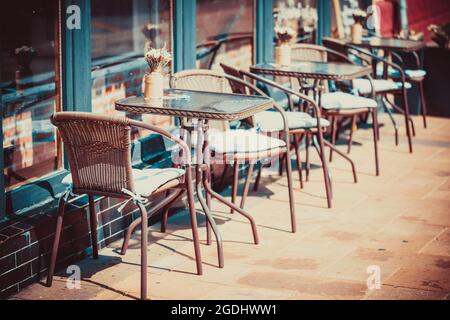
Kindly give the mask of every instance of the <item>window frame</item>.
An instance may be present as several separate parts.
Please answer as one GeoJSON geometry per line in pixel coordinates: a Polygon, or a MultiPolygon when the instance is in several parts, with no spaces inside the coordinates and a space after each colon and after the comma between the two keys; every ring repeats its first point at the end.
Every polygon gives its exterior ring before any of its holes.
{"type": "MultiPolygon", "coordinates": [[[[91,95],[92,81],[91,73],[92,69],[90,40],[91,14],[90,5],[92,0],[58,0],[60,35],[58,43],[60,50],[58,55],[59,67],[55,71],[58,80],[56,86],[60,94],[56,96],[63,111],[83,111],[90,112],[92,108],[92,99],[91,95]],[[65,27],[67,15],[66,10],[69,5],[79,5],[81,15],[81,29],[71,30],[65,27]]],[[[171,48],[174,60],[171,67],[173,72],[196,67],[196,38],[197,0],[170,0],[170,18],[171,48]]],[[[68,172],[67,158],[62,155],[63,163],[62,169],[6,192],[2,192],[0,199],[0,219],[7,217],[6,212],[7,207],[11,210],[10,214],[14,215],[28,209],[41,206],[55,199],[65,190],[60,181],[68,172]],[[26,199],[26,203],[19,207],[13,199],[26,199]],[[42,185],[50,186],[51,190],[43,189],[42,185]]],[[[253,0],[254,15],[253,22],[254,41],[253,46],[253,58],[256,63],[273,59],[273,0],[253,0]]],[[[331,14],[325,11],[331,7],[325,3],[329,0],[318,0],[319,20],[325,20],[322,15],[331,14]]],[[[327,31],[330,24],[329,20],[319,24],[318,29],[327,31]]],[[[0,169],[4,168],[3,152],[0,156],[0,169]]],[[[4,174],[0,178],[0,186],[4,188],[4,174]]],[[[62,152],[62,144],[58,142],[58,152],[62,152]]],[[[0,105],[3,112],[3,106],[0,92],[0,105]]],[[[1,136],[3,141],[3,132],[1,123],[1,136]]]]}

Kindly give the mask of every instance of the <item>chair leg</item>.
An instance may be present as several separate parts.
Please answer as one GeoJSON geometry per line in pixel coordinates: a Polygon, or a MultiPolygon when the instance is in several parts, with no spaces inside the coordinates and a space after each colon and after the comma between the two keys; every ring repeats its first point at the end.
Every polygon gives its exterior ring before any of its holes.
{"type": "Polygon", "coordinates": [[[247,197],[249,189],[250,183],[251,178],[253,173],[254,164],[253,162],[249,162],[249,165],[247,175],[244,186],[241,200],[240,207],[242,209],[244,209],[245,201],[247,197]]]}
{"type": "Polygon", "coordinates": [[[291,229],[292,233],[296,233],[296,224],[295,207],[295,203],[293,189],[292,173],[291,162],[289,155],[289,149],[288,149],[285,154],[286,154],[285,160],[286,164],[286,169],[288,188],[289,201],[290,207],[291,229]]]}
{"type": "MultiPolygon", "coordinates": [[[[178,191],[174,193],[159,203],[157,204],[149,210],[148,215],[150,216],[152,215],[159,210],[167,206],[170,206],[172,202],[173,202],[182,194],[182,190],[176,190],[178,191]]],[[[141,217],[139,217],[131,223],[128,227],[126,231],[121,251],[121,255],[125,255],[126,252],[128,248],[129,241],[134,230],[142,221],[141,217]]]]}
{"type": "MultiPolygon", "coordinates": [[[[279,157],[279,164],[278,171],[280,178],[283,174],[283,173],[284,167],[283,169],[284,161],[284,157],[287,155],[285,154],[281,154],[279,157]]],[[[284,139],[284,135],[283,132],[280,132],[280,134],[279,139],[283,140],[284,139]]],[[[289,145],[288,148],[289,150],[289,145]]]]}
{"type": "Polygon", "coordinates": [[[353,131],[356,125],[356,115],[353,115],[352,118],[350,130],[348,142],[347,151],[348,155],[350,153],[353,139],[353,131]]]}
{"type": "Polygon", "coordinates": [[[261,177],[262,167],[262,163],[261,163],[259,168],[257,174],[253,188],[253,191],[258,191],[258,189],[261,177]]]}
{"type": "MultiPolygon", "coordinates": [[[[390,105],[401,114],[405,114],[405,111],[394,103],[390,102],[391,101],[387,100],[390,105]]],[[[411,127],[411,131],[413,136],[417,135],[416,134],[415,131],[415,128],[413,120],[411,116],[408,117],[411,127]]]]}
{"type": "Polygon", "coordinates": [[[310,135],[307,133],[306,132],[305,139],[305,173],[306,171],[305,179],[307,183],[309,180],[310,166],[309,155],[310,139],[310,135]]]}
{"type": "Polygon", "coordinates": [[[283,174],[284,166],[283,168],[285,158],[285,154],[284,154],[279,157],[279,165],[278,169],[279,173],[278,171],[280,178],[283,174]]]}
{"type": "MultiPolygon", "coordinates": [[[[206,241],[207,245],[211,245],[212,243],[212,232],[211,225],[208,220],[207,218],[205,222],[206,228],[206,241]]],[[[208,186],[211,182],[210,172],[208,171],[203,174],[203,184],[208,184],[208,186]]],[[[206,206],[211,210],[211,195],[207,192],[205,191],[206,206]]]]}
{"type": "Polygon", "coordinates": [[[53,286],[52,285],[53,277],[55,269],[56,261],[58,250],[61,232],[62,228],[63,220],[65,205],[65,201],[64,197],[65,196],[61,197],[59,201],[58,214],[56,224],[55,233],[52,250],[51,257],[49,265],[49,269],[47,279],[46,285],[49,287],[53,286]]]}
{"type": "MultiPolygon", "coordinates": [[[[388,108],[387,104],[389,103],[390,104],[385,95],[382,99],[383,103],[384,109],[388,114],[394,127],[395,139],[395,144],[397,147],[399,143],[399,139],[398,128],[396,122],[393,116],[392,111],[388,108]]],[[[378,131],[378,135],[379,137],[379,133],[378,131]]]]}
{"type": "MultiPolygon", "coordinates": [[[[170,206],[171,205],[168,205],[164,207],[163,212],[161,223],[160,231],[161,233],[165,233],[166,231],[167,223],[169,214],[170,206]]],[[[169,190],[167,191],[166,191],[165,195],[166,199],[170,194],[170,190],[169,190]]]]}
{"type": "Polygon", "coordinates": [[[190,172],[186,174],[186,187],[189,209],[191,226],[194,245],[194,249],[196,262],[197,274],[202,275],[203,274],[202,267],[202,262],[200,249],[200,245],[198,233],[197,221],[195,204],[193,192],[193,186],[191,174],[190,172]]]}
{"type": "Polygon", "coordinates": [[[89,204],[90,222],[91,236],[91,240],[93,251],[93,258],[96,259],[98,258],[98,246],[97,225],[97,215],[96,215],[94,199],[93,195],[88,195],[89,204]]]}
{"type": "MultiPolygon", "coordinates": [[[[233,178],[232,187],[231,202],[234,204],[236,204],[237,193],[238,185],[239,164],[239,163],[237,160],[235,160],[233,166],[233,178]]],[[[230,209],[230,213],[234,213],[234,209],[230,209]]]]}
{"type": "Polygon", "coordinates": [[[427,128],[427,123],[426,118],[427,112],[426,99],[425,99],[423,83],[425,81],[421,80],[419,84],[420,93],[422,106],[421,110],[423,119],[423,124],[424,128],[427,128]]]}
{"type": "Polygon", "coordinates": [[[409,151],[411,153],[413,152],[412,141],[412,136],[410,126],[410,120],[409,107],[407,98],[407,94],[406,89],[403,89],[403,95],[402,93],[403,98],[403,102],[404,110],[405,121],[406,131],[408,139],[409,151]]]}
{"type": "MultiPolygon", "coordinates": [[[[337,121],[337,117],[333,116],[332,119],[332,123],[331,140],[331,144],[334,145],[335,145],[336,141],[337,133],[338,135],[337,121]]],[[[329,162],[332,162],[332,159],[333,149],[330,148],[329,158],[329,162]]]]}
{"type": "Polygon", "coordinates": [[[147,211],[144,205],[138,202],[138,206],[140,210],[142,223],[141,224],[141,300],[147,299],[147,253],[148,231],[148,226],[147,211]]]}
{"type": "Polygon", "coordinates": [[[302,170],[302,166],[300,153],[299,146],[299,139],[298,135],[294,134],[293,137],[293,141],[296,155],[297,169],[299,175],[300,187],[302,190],[304,186],[303,187],[302,170]]]}
{"type": "Polygon", "coordinates": [[[379,176],[380,172],[379,167],[378,146],[378,119],[377,110],[375,107],[372,111],[372,124],[373,134],[374,148],[375,162],[376,172],[376,176],[379,176]]]}
{"type": "Polygon", "coordinates": [[[323,135],[322,135],[321,131],[317,134],[318,142],[318,151],[320,159],[322,163],[322,167],[324,178],[325,188],[327,199],[327,204],[328,208],[332,208],[332,192],[331,181],[326,157],[325,152],[323,135]]]}

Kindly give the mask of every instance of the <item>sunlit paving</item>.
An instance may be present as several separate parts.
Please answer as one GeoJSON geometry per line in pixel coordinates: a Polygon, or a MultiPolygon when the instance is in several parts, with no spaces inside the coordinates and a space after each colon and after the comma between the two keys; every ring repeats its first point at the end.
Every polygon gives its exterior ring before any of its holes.
{"type": "Polygon", "coordinates": [[[169,304],[152,306],[166,316],[207,318],[215,316],[286,315],[291,300],[450,300],[450,161],[449,64],[450,6],[448,1],[316,0],[170,0],[71,0],[16,0],[1,11],[1,49],[0,71],[3,145],[0,208],[0,299],[7,300],[173,300],[169,304]]]}

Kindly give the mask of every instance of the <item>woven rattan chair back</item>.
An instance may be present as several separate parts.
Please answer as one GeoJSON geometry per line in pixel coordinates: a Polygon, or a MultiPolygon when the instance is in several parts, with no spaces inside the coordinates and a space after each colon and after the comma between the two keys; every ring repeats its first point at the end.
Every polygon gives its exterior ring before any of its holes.
{"type": "MultiPolygon", "coordinates": [[[[227,79],[218,73],[210,70],[199,69],[197,70],[186,70],[178,72],[172,76],[170,83],[171,87],[177,89],[191,90],[224,93],[234,93],[227,79]]],[[[223,132],[229,128],[229,123],[226,121],[210,121],[210,127],[223,132]]]]}
{"type": "Polygon", "coordinates": [[[233,92],[228,80],[218,73],[210,70],[198,69],[200,70],[187,70],[179,72],[173,75],[171,79],[171,87],[178,89],[193,90],[210,92],[231,93],[233,92]]]}
{"type": "MultiPolygon", "coordinates": [[[[327,62],[328,58],[326,48],[318,45],[298,43],[291,46],[291,58],[293,62],[301,61],[316,62],[327,62]]],[[[300,85],[298,79],[291,78],[291,86],[293,90],[298,91],[300,85]]],[[[314,81],[310,79],[307,79],[303,81],[310,86],[312,86],[314,81]]]]}
{"type": "Polygon", "coordinates": [[[131,158],[130,126],[128,118],[123,117],[71,112],[63,112],[53,114],[51,121],[58,129],[63,141],[68,156],[74,191],[85,191],[109,194],[123,195],[122,188],[134,192],[132,175],[131,158]]]}
{"type": "Polygon", "coordinates": [[[300,61],[321,62],[327,62],[327,51],[323,47],[318,45],[308,44],[298,43],[300,44],[293,44],[291,47],[291,57],[292,61],[300,61]]]}

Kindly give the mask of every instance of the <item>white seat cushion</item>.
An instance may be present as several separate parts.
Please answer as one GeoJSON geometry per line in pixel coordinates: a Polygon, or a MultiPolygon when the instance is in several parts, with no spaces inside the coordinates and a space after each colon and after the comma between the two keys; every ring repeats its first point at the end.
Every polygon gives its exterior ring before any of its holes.
{"type": "MultiPolygon", "coordinates": [[[[271,86],[270,95],[275,101],[281,103],[279,104],[283,104],[283,103],[287,105],[287,99],[288,99],[286,94],[284,91],[277,88],[272,88],[271,86]]],[[[295,95],[291,95],[291,98],[294,104],[297,104],[300,100],[300,98],[299,97],[295,95]]],[[[284,84],[286,85],[282,85],[288,89],[290,89],[290,88],[289,84],[284,84]]]]}
{"type": "MultiPolygon", "coordinates": [[[[405,69],[404,72],[407,78],[411,79],[412,80],[419,80],[425,77],[427,73],[426,72],[425,70],[419,69],[414,70],[412,69],[405,69]]],[[[399,70],[392,68],[388,68],[388,76],[394,78],[399,78],[400,74],[399,70]]],[[[377,75],[381,76],[383,73],[383,65],[378,64],[377,69],[377,75]]]]}
{"type": "MultiPolygon", "coordinates": [[[[402,89],[402,82],[396,82],[391,80],[379,79],[372,80],[375,92],[382,92],[394,90],[398,90],[402,89]]],[[[357,90],[361,94],[369,94],[372,92],[372,88],[369,79],[353,79],[353,88],[357,90]]],[[[405,89],[411,89],[411,84],[405,81],[405,89]]]]}
{"type": "Polygon", "coordinates": [[[322,103],[321,107],[325,109],[333,110],[340,109],[350,109],[373,108],[377,108],[377,103],[375,100],[347,93],[341,92],[334,92],[332,93],[327,93],[323,94],[321,101],[322,103]]]}
{"type": "MultiPolygon", "coordinates": [[[[133,178],[134,182],[135,192],[139,195],[146,197],[150,196],[157,189],[167,183],[171,181],[179,178],[185,174],[185,170],[176,168],[167,168],[161,169],[157,168],[153,169],[151,168],[149,169],[132,169],[133,178]]],[[[71,173],[62,179],[62,183],[68,186],[72,185],[72,178],[71,173]]]]}
{"type": "MultiPolygon", "coordinates": [[[[255,122],[255,125],[259,127],[263,131],[267,132],[276,131],[280,131],[284,129],[284,125],[281,114],[276,111],[263,111],[255,114],[253,118],[255,122]]],[[[287,111],[285,112],[288,122],[289,129],[307,129],[312,128],[317,126],[317,119],[304,112],[287,111]]],[[[325,119],[321,119],[320,122],[323,127],[329,126],[329,121],[325,119]]]]}
{"type": "Polygon", "coordinates": [[[219,154],[236,153],[254,153],[278,149],[286,146],[285,141],[275,138],[274,138],[258,133],[254,130],[245,130],[238,129],[234,130],[230,130],[223,132],[215,132],[209,136],[209,145],[212,150],[219,154]]]}

